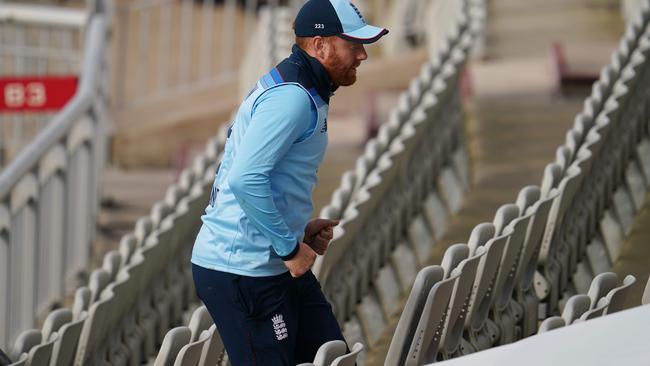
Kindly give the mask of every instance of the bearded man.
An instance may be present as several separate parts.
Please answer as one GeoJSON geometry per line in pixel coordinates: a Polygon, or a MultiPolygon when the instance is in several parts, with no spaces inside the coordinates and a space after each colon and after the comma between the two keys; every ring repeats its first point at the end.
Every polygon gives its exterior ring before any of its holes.
{"type": "Polygon", "coordinates": [[[363,44],[373,43],[389,32],[385,29],[367,25],[358,9],[347,0],[308,0],[300,10],[294,22],[296,41],[290,56],[261,78],[243,101],[229,130],[223,158],[215,179],[209,204],[202,218],[203,223],[194,245],[192,259],[193,275],[197,293],[212,316],[233,365],[293,365],[313,361],[317,349],[328,341],[345,339],[316,278],[310,270],[317,256],[325,253],[337,221],[321,219],[310,220],[313,208],[311,195],[327,144],[327,117],[330,98],[338,87],[354,85],[358,66],[368,57],[363,44]]]}

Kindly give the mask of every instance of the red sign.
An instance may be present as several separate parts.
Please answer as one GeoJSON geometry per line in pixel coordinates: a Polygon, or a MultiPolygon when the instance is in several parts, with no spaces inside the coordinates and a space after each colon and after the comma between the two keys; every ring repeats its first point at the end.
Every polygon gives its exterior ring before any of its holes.
{"type": "Polygon", "coordinates": [[[72,98],[76,91],[78,80],[77,76],[64,76],[60,77],[26,77],[0,78],[0,111],[4,112],[51,111],[56,111],[62,109],[72,98]]]}

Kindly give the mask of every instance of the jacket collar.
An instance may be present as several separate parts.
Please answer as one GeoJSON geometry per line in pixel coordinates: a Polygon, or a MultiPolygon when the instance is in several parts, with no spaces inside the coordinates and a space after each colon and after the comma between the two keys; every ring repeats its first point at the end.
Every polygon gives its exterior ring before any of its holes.
{"type": "Polygon", "coordinates": [[[329,104],[329,100],[336,90],[338,88],[333,85],[329,76],[323,65],[315,58],[311,56],[301,49],[298,45],[294,44],[292,48],[292,53],[287,60],[296,64],[304,71],[311,80],[313,86],[324,101],[329,104]]]}

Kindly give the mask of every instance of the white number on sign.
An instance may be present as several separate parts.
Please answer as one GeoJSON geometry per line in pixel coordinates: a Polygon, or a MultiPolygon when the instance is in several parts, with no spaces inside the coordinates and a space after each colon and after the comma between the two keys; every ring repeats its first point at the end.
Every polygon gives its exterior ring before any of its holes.
{"type": "Polygon", "coordinates": [[[39,107],[45,105],[47,100],[45,87],[43,83],[32,82],[34,83],[28,83],[25,87],[23,84],[15,83],[6,84],[4,91],[4,96],[5,104],[10,108],[19,108],[25,105],[25,104],[30,107],[39,107]]]}
{"type": "Polygon", "coordinates": [[[5,86],[4,93],[4,97],[5,103],[8,107],[12,108],[16,108],[21,107],[24,103],[25,96],[24,91],[23,84],[11,83],[5,86]]]}
{"type": "Polygon", "coordinates": [[[46,95],[45,88],[44,84],[40,83],[28,83],[26,89],[27,105],[31,107],[39,107],[45,105],[46,101],[46,95]]]}
{"type": "Polygon", "coordinates": [[[315,29],[325,29],[325,25],[323,24],[318,23],[316,24],[315,25],[315,29]]]}

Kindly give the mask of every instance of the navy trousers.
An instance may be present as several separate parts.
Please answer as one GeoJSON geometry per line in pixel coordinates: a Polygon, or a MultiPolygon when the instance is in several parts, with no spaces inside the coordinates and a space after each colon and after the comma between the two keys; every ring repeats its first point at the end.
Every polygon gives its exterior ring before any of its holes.
{"type": "Polygon", "coordinates": [[[317,280],[311,271],[298,278],[294,278],[287,272],[281,275],[265,277],[250,277],[212,270],[192,265],[194,281],[198,295],[205,305],[213,318],[233,366],[248,365],[273,365],[294,366],[299,363],[312,362],[318,349],[323,343],[333,340],[344,340],[339,326],[317,280]]]}

